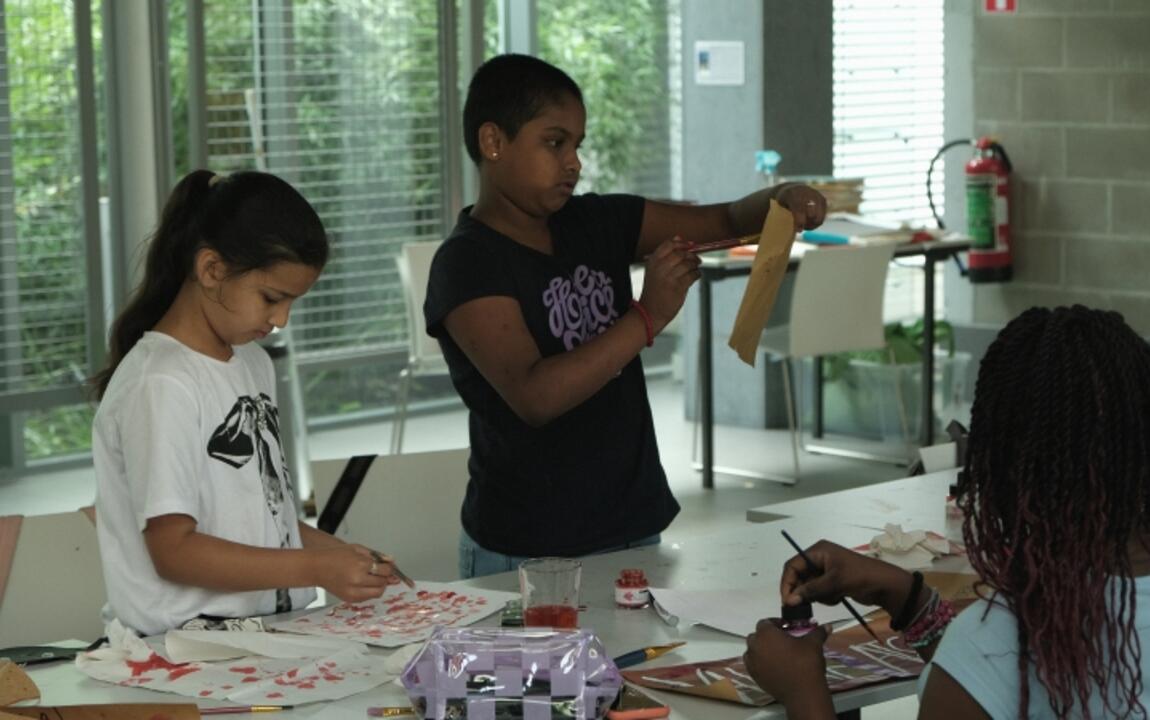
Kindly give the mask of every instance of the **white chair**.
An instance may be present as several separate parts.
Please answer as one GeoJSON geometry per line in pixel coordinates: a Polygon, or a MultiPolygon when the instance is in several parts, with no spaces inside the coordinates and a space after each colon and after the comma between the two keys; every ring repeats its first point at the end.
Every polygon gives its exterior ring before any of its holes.
{"type": "MultiPolygon", "coordinates": [[[[333,533],[345,541],[359,543],[394,556],[400,568],[415,580],[451,581],[460,579],[458,568],[458,546],[461,526],[460,513],[469,475],[467,465],[470,450],[464,448],[400,455],[380,455],[375,457],[354,496],[339,518],[333,533]]],[[[326,515],[327,505],[348,461],[343,459],[312,462],[312,470],[317,506],[325,509],[321,519],[326,515]]]]}
{"type": "MultiPolygon", "coordinates": [[[[794,478],[783,478],[783,482],[797,482],[799,477],[800,424],[796,420],[796,404],[789,360],[849,351],[880,348],[884,345],[883,304],[887,271],[894,249],[894,245],[871,245],[866,246],[824,247],[810,250],[803,255],[798,268],[791,300],[791,308],[788,323],[765,330],[760,343],[761,347],[783,360],[784,391],[792,442],[794,478]]],[[[804,446],[807,451],[839,454],[833,448],[804,446]]],[[[861,457],[859,453],[844,452],[854,457],[861,457]]]]}
{"type": "Polygon", "coordinates": [[[409,351],[407,363],[399,375],[391,441],[391,454],[401,454],[410,386],[414,377],[447,375],[449,371],[437,340],[428,335],[424,330],[423,306],[426,295],[431,262],[441,241],[429,241],[404,244],[396,261],[399,275],[405,298],[409,341],[409,351]]]}
{"type": "MultiPolygon", "coordinates": [[[[0,602],[0,648],[24,645],[39,645],[70,639],[92,641],[103,635],[102,608],[107,599],[94,522],[82,511],[26,516],[19,520],[18,534],[14,533],[15,547],[12,553],[10,569],[0,602]]],[[[6,518],[8,528],[15,529],[16,518],[6,518]]]]}

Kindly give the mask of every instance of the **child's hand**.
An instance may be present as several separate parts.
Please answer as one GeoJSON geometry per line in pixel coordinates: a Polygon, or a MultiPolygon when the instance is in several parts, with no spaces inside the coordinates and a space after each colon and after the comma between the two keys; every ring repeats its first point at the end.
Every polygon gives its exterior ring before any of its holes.
{"type": "Polygon", "coordinates": [[[698,255],[689,251],[689,243],[676,236],[658,246],[647,259],[642,294],[640,302],[651,316],[654,334],[658,334],[674,317],[682,306],[689,288],[700,276],[698,268],[700,261],[698,255]]]}
{"type": "Polygon", "coordinates": [[[797,700],[810,701],[823,694],[829,699],[829,691],[826,685],[826,670],[823,646],[828,636],[827,627],[820,627],[799,638],[792,637],[769,620],[764,619],[758,622],[755,633],[747,636],[747,650],[743,657],[745,668],[758,685],[790,710],[797,700]]]}
{"type": "Polygon", "coordinates": [[[392,572],[393,565],[389,562],[378,563],[370,549],[356,544],[345,544],[316,550],[315,560],[318,573],[317,585],[345,602],[359,602],[380,597],[388,586],[401,581],[392,572]]]}
{"type": "Polygon", "coordinates": [[[782,185],[776,194],[775,199],[792,213],[796,233],[806,230],[814,229],[824,222],[826,214],[826,200],[819,192],[805,185],[798,183],[782,185]]]}
{"type": "Polygon", "coordinates": [[[910,573],[886,562],[868,557],[828,541],[821,540],[803,552],[816,567],[811,568],[802,556],[796,555],[785,563],[780,584],[780,593],[784,604],[795,605],[802,601],[834,604],[846,596],[868,605],[879,605],[893,615],[899,611],[911,587],[912,577],[910,573]]]}

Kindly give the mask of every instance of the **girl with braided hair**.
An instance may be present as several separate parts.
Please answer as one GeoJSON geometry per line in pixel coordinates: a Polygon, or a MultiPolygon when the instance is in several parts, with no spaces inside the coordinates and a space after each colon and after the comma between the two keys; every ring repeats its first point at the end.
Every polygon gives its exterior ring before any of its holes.
{"type": "MultiPolygon", "coordinates": [[[[964,539],[981,598],[957,616],[917,575],[824,541],[805,551],[814,567],[797,555],[786,563],[781,582],[782,602],[791,605],[804,601],[835,602],[845,596],[888,610],[894,627],[929,663],[920,681],[920,718],[1062,718],[1146,717],[1149,704],[1144,677],[1150,660],[1145,653],[1150,629],[1150,346],[1127,326],[1119,314],[1076,306],[1053,309],[1031,308],[1007,325],[986,353],[978,375],[965,470],[959,484],[964,539]]],[[[788,718],[834,718],[821,647],[825,630],[794,639],[764,620],[747,642],[746,665],[759,684],[787,706],[788,718]]]]}

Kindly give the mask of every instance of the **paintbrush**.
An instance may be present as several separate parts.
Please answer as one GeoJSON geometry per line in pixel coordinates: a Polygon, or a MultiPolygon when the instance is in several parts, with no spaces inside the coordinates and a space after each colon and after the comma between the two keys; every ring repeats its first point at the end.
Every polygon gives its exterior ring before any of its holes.
{"type": "Polygon", "coordinates": [[[736,238],[731,238],[695,244],[691,244],[688,248],[689,251],[697,254],[717,250],[727,249],[741,246],[755,244],[759,242],[761,235],[757,233],[736,238]]]}
{"type": "Polygon", "coordinates": [[[397,565],[393,561],[389,561],[379,552],[372,550],[371,552],[374,562],[381,564],[390,562],[392,569],[392,573],[402,581],[406,585],[410,588],[414,589],[415,583],[412,579],[399,569],[397,565]]]}
{"type": "MultiPolygon", "coordinates": [[[[875,640],[882,644],[882,642],[877,635],[870,627],[866,621],[857,611],[844,596],[841,601],[844,607],[864,628],[875,640]]],[[[780,530],[783,536],[804,560],[811,569],[815,570],[819,570],[818,566],[808,557],[804,551],[790,535],[784,530],[780,530]]]]}
{"type": "Polygon", "coordinates": [[[206,708],[200,708],[199,712],[201,716],[208,715],[240,714],[275,712],[290,710],[294,707],[289,705],[284,706],[264,705],[252,705],[248,706],[226,706],[206,708]]]}

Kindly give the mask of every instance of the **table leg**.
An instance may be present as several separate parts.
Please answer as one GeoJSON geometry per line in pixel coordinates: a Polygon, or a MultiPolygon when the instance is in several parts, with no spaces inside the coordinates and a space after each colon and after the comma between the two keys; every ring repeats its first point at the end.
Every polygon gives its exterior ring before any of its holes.
{"type": "Polygon", "coordinates": [[[923,329],[924,336],[922,364],[923,368],[921,412],[922,412],[921,441],[923,447],[932,445],[934,440],[934,423],[933,404],[934,372],[935,294],[935,255],[928,250],[924,256],[924,270],[925,274],[924,291],[923,329]]]}
{"type": "Polygon", "coordinates": [[[702,434],[701,467],[703,489],[712,489],[714,485],[713,450],[714,429],[713,384],[712,311],[711,282],[705,271],[701,276],[698,284],[700,313],[700,347],[699,370],[697,380],[701,386],[701,401],[699,411],[702,434]]]}
{"type": "MultiPolygon", "coordinates": [[[[813,360],[813,368],[814,376],[812,380],[813,390],[813,420],[812,437],[818,439],[822,438],[824,434],[824,397],[823,374],[823,356],[815,356],[813,360]]],[[[801,417],[796,408],[796,418],[801,417]]]]}

